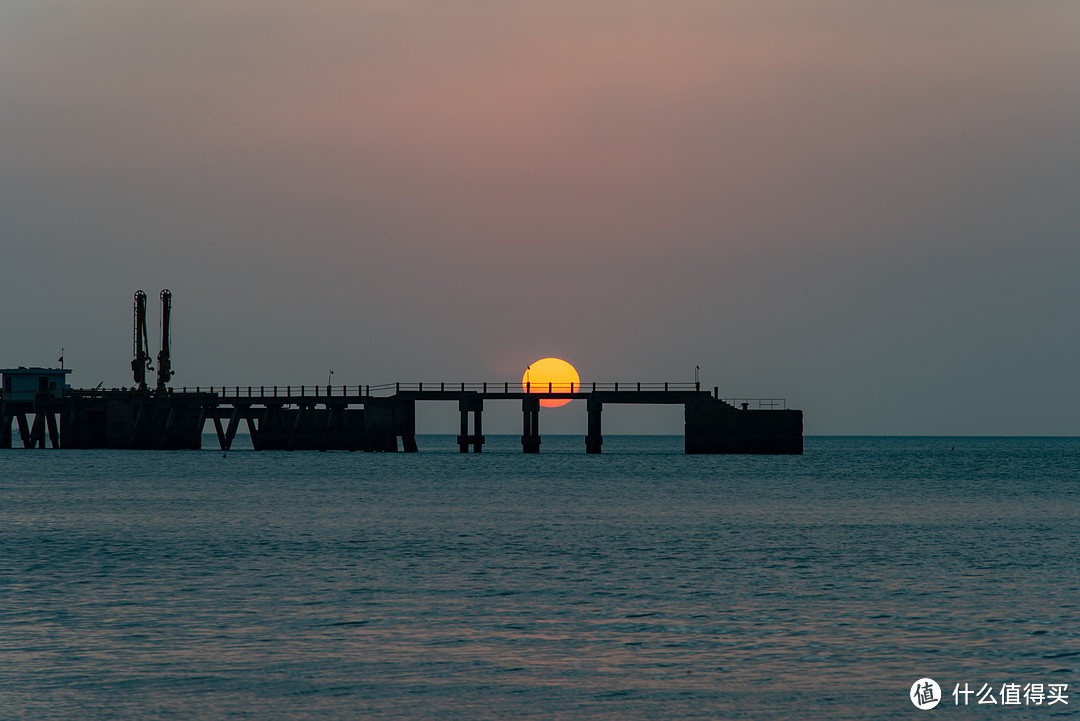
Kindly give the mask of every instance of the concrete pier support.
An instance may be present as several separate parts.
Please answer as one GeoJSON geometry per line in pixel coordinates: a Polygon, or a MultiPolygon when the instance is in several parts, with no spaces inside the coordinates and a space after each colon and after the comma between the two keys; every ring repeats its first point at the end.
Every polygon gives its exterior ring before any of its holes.
{"type": "Polygon", "coordinates": [[[3,413],[0,417],[0,449],[10,449],[12,446],[12,426],[13,416],[7,413],[3,413]]]}
{"type": "Polygon", "coordinates": [[[60,435],[56,416],[50,412],[46,414],[46,423],[51,444],[54,449],[60,447],[60,435]]]}
{"type": "Polygon", "coordinates": [[[585,439],[587,454],[600,454],[603,443],[601,417],[603,404],[599,401],[594,400],[590,398],[587,402],[588,426],[587,435],[585,439]]]}
{"type": "Polygon", "coordinates": [[[748,410],[745,403],[741,410],[721,400],[707,396],[695,402],[686,404],[684,412],[685,424],[685,452],[689,454],[712,453],[765,454],[803,454],[802,421],[802,412],[797,410],[748,410]]]}
{"type": "Polygon", "coordinates": [[[261,414],[261,418],[257,422],[255,416],[249,406],[245,415],[245,421],[247,426],[253,449],[257,451],[262,449],[260,430],[261,425],[265,423],[265,418],[267,414],[267,409],[264,409],[261,414]]]}
{"type": "MultiPolygon", "coordinates": [[[[418,446],[416,440],[416,420],[415,402],[411,400],[400,400],[395,407],[395,415],[398,427],[397,431],[401,438],[402,450],[407,453],[413,453],[418,451],[418,446]]],[[[479,414],[477,420],[479,428],[479,414]]]]}
{"type": "MultiPolygon", "coordinates": [[[[232,409],[228,425],[224,435],[224,442],[221,450],[226,451],[231,449],[231,444],[235,437],[241,418],[241,409],[237,406],[232,409]]],[[[216,427],[217,430],[220,438],[220,429],[216,427]]]]}
{"type": "Polygon", "coordinates": [[[469,422],[468,400],[463,399],[459,401],[460,426],[457,440],[459,447],[459,452],[468,454],[469,422]]]}
{"type": "Polygon", "coordinates": [[[21,440],[24,448],[30,448],[30,437],[31,437],[29,424],[25,413],[20,412],[15,415],[19,430],[21,440]]]}
{"type": "Polygon", "coordinates": [[[460,453],[468,453],[470,444],[474,453],[481,453],[484,440],[482,422],[483,398],[477,397],[475,398],[463,398],[459,400],[460,424],[460,433],[457,439],[460,453]],[[469,432],[469,418],[472,414],[472,433],[469,432]]]}
{"type": "Polygon", "coordinates": [[[215,415],[213,418],[213,422],[220,447],[223,451],[227,451],[230,444],[226,442],[224,430],[219,418],[215,415]]]}
{"type": "Polygon", "coordinates": [[[523,422],[522,445],[524,453],[539,453],[541,441],[539,430],[539,416],[540,402],[538,398],[527,397],[522,400],[523,422]]]}
{"type": "Polygon", "coordinates": [[[35,413],[34,421],[30,433],[30,448],[40,448],[44,449],[46,445],[45,415],[39,411],[35,413]]]}

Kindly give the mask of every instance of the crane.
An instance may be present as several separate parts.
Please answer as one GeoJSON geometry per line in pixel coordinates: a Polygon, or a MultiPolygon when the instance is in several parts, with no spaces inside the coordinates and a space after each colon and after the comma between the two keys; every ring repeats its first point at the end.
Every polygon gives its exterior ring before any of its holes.
{"type": "Polygon", "coordinates": [[[156,391],[165,393],[167,384],[174,373],[171,368],[170,349],[170,318],[172,293],[166,289],[161,291],[160,296],[162,304],[161,327],[161,350],[157,357],[158,362],[157,383],[156,391]]]}
{"type": "Polygon", "coordinates": [[[138,289],[134,296],[134,327],[133,350],[134,358],[130,364],[134,374],[134,381],[138,389],[143,391],[147,390],[146,377],[146,370],[152,370],[148,346],[146,322],[146,307],[147,297],[144,291],[138,289]]]}

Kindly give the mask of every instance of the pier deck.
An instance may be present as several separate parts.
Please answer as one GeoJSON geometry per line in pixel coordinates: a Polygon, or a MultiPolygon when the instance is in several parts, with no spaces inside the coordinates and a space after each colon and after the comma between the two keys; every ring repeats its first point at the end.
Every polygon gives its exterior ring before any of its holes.
{"type": "Polygon", "coordinates": [[[203,427],[208,420],[213,422],[221,450],[229,450],[241,423],[245,424],[255,450],[315,450],[416,451],[416,401],[458,402],[460,419],[457,443],[461,452],[481,452],[484,442],[482,416],[485,401],[520,401],[522,410],[522,448],[525,453],[540,452],[540,401],[547,399],[584,400],[588,417],[585,452],[600,453],[603,444],[602,417],[604,405],[625,404],[684,405],[686,453],[802,453],[802,411],[787,409],[783,399],[721,399],[717,388],[710,393],[694,383],[614,382],[522,389],[519,384],[507,382],[419,382],[363,386],[236,386],[154,391],[65,389],[60,396],[44,394],[30,402],[0,399],[0,447],[11,447],[12,424],[17,421],[24,448],[46,447],[46,432],[53,448],[200,449],[203,427]]]}

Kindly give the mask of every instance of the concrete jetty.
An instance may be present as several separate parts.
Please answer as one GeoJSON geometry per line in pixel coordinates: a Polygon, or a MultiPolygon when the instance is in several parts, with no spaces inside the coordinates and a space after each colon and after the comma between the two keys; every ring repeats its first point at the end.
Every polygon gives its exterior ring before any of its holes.
{"type": "Polygon", "coordinates": [[[715,453],[802,454],[802,410],[787,409],[783,399],[723,400],[715,387],[710,394],[695,383],[585,383],[572,387],[522,388],[518,383],[452,383],[398,383],[375,386],[217,386],[209,388],[88,390],[57,387],[0,395],[0,448],[10,448],[15,422],[24,448],[52,448],[200,449],[205,422],[213,422],[220,450],[229,450],[242,422],[256,450],[416,451],[416,401],[457,402],[460,418],[457,446],[461,452],[482,452],[484,444],[483,415],[485,401],[519,401],[522,409],[522,452],[541,452],[540,401],[546,399],[583,400],[588,418],[585,453],[601,453],[603,444],[602,418],[605,406],[621,404],[683,405],[686,454],[715,453]]]}

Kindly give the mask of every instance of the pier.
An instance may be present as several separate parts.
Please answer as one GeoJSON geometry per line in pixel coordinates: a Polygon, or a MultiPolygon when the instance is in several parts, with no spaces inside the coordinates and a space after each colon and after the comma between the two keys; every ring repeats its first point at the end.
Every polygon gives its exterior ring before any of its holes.
{"type": "Polygon", "coordinates": [[[585,400],[587,417],[586,454],[601,454],[603,443],[602,419],[604,407],[619,404],[683,405],[685,453],[743,453],[802,454],[802,411],[787,409],[784,399],[721,399],[718,388],[703,392],[695,374],[695,383],[647,382],[579,383],[573,367],[557,359],[543,359],[567,365],[575,382],[535,384],[527,372],[522,384],[508,382],[399,383],[379,385],[219,386],[176,389],[172,384],[170,325],[173,293],[161,290],[161,348],[157,356],[157,379],[152,387],[146,374],[153,369],[147,331],[147,294],[141,290],[134,292],[131,370],[134,386],[129,389],[71,389],[61,353],[61,368],[21,367],[0,370],[0,448],[11,448],[13,423],[17,423],[23,448],[47,448],[83,449],[104,448],[114,449],[199,450],[206,421],[213,422],[220,450],[228,452],[243,422],[255,450],[333,450],[395,452],[416,452],[416,402],[421,401],[457,402],[460,418],[457,445],[461,453],[481,453],[484,445],[483,414],[485,401],[519,401],[522,408],[522,453],[539,453],[542,443],[540,410],[544,401],[585,400]]]}
{"type": "Polygon", "coordinates": [[[88,390],[56,388],[16,397],[0,396],[0,448],[10,448],[13,426],[17,423],[23,448],[52,448],[200,449],[206,421],[213,422],[220,450],[228,451],[243,423],[255,450],[326,450],[416,452],[416,401],[456,402],[461,417],[456,442],[461,452],[481,453],[484,445],[483,414],[486,401],[518,401],[522,409],[522,453],[539,453],[542,445],[540,402],[546,399],[584,400],[587,419],[584,452],[601,454],[603,443],[603,413],[605,406],[621,404],[683,405],[685,453],[802,453],[802,411],[787,409],[783,399],[722,399],[716,387],[710,393],[695,383],[635,382],[584,383],[571,387],[522,388],[520,384],[507,382],[403,383],[363,386],[224,386],[155,390],[136,389],[88,390]]]}

